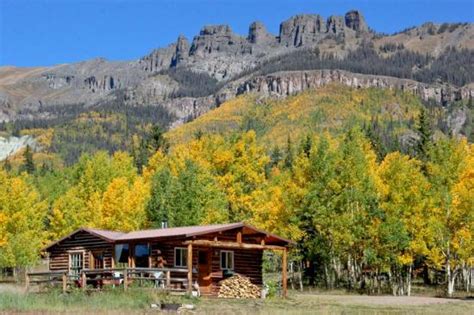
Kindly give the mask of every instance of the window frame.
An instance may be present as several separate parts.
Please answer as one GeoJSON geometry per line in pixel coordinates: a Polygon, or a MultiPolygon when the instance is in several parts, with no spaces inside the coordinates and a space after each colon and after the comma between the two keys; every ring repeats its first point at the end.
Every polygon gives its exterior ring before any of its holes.
{"type": "Polygon", "coordinates": [[[86,259],[85,254],[86,256],[85,250],[70,250],[72,251],[68,251],[68,274],[78,278],[83,270],[85,269],[85,265],[86,259]],[[72,255],[80,255],[81,266],[79,268],[75,267],[72,266],[73,262],[72,255]]]}
{"type": "Polygon", "coordinates": [[[130,255],[131,247],[129,243],[116,243],[115,245],[114,243],[113,258],[115,266],[116,267],[130,267],[130,255]],[[120,262],[121,253],[125,247],[126,244],[127,252],[127,261],[125,262],[120,262]],[[124,245],[124,247],[123,247],[119,257],[117,257],[117,246],[121,246],[119,245],[124,245]]]}
{"type": "Polygon", "coordinates": [[[90,269],[106,269],[105,252],[104,250],[94,250],[89,252],[89,265],[90,269]],[[102,267],[100,268],[98,268],[96,263],[97,261],[101,261],[102,267]]]}
{"type": "Polygon", "coordinates": [[[173,263],[174,267],[181,268],[187,268],[187,248],[185,247],[175,247],[174,250],[174,259],[173,263]],[[182,252],[181,257],[181,261],[182,265],[178,265],[177,262],[177,252],[180,251],[182,252]]]}
{"type": "Polygon", "coordinates": [[[223,270],[228,270],[233,271],[235,268],[235,263],[234,265],[235,259],[235,255],[233,250],[221,250],[220,253],[220,269],[223,270]],[[225,267],[223,266],[223,262],[222,260],[223,254],[226,254],[226,261],[227,265],[229,262],[228,258],[229,258],[228,254],[232,254],[230,255],[231,259],[231,267],[225,267]]]}

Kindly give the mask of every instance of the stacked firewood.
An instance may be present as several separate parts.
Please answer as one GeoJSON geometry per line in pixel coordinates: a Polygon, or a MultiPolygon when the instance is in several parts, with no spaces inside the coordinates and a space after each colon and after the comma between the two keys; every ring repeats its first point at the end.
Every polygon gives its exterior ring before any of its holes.
{"type": "Polygon", "coordinates": [[[218,297],[225,298],[260,298],[261,292],[259,287],[251,283],[250,279],[246,277],[239,275],[235,275],[220,282],[220,289],[218,293],[218,297]]]}

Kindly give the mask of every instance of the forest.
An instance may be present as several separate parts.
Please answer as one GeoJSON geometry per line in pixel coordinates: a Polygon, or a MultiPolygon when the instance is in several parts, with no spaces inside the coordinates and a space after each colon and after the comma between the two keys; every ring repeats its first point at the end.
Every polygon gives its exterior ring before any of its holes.
{"type": "MultiPolygon", "coordinates": [[[[436,119],[414,97],[396,92],[344,89],[330,87],[317,93],[306,93],[287,100],[256,104],[252,98],[240,98],[166,134],[161,126],[155,126],[140,134],[133,135],[135,145],[128,151],[119,148],[111,153],[103,150],[82,154],[76,163],[44,165],[42,157],[58,153],[34,152],[29,146],[16,158],[2,162],[0,169],[0,268],[28,269],[38,263],[40,250],[49,242],[59,238],[82,226],[125,231],[158,227],[165,218],[170,226],[177,226],[244,221],[297,242],[290,258],[294,265],[304,270],[304,284],[311,286],[343,289],[373,294],[411,295],[413,281],[423,281],[426,285],[443,286],[450,297],[458,290],[470,290],[470,273],[474,265],[474,146],[464,137],[441,133],[436,127],[436,119]],[[404,132],[414,133],[409,149],[401,149],[398,136],[404,132]],[[218,118],[228,133],[207,123],[218,118]],[[345,117],[345,124],[339,125],[337,117],[345,117]],[[206,123],[209,130],[200,129],[200,123],[206,123]],[[332,88],[336,98],[327,97],[332,88]],[[236,117],[233,110],[244,116],[236,117]],[[282,112],[286,107],[291,113],[282,112]],[[389,112],[395,109],[399,114],[389,112]]],[[[278,267],[269,262],[265,268],[278,267]]],[[[278,257],[269,257],[270,261],[278,261],[278,257]]]]}
{"type": "Polygon", "coordinates": [[[298,50],[272,58],[253,69],[243,73],[241,75],[253,74],[264,75],[280,71],[286,71],[330,69],[336,69],[365,74],[390,76],[414,80],[427,83],[444,82],[459,86],[463,86],[474,81],[474,50],[448,48],[436,58],[407,50],[402,46],[385,45],[379,49],[384,52],[388,51],[393,52],[387,57],[380,56],[371,42],[364,43],[358,48],[349,52],[344,58],[339,58],[330,53],[321,53],[317,47],[313,49],[298,50]]]}

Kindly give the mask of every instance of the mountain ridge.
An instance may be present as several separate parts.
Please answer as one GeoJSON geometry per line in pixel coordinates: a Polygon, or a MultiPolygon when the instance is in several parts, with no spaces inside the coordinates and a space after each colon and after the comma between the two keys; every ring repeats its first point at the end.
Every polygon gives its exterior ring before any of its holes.
{"type": "MultiPolygon", "coordinates": [[[[466,49],[470,53],[474,47],[474,23],[440,24],[428,23],[388,36],[378,34],[371,31],[360,11],[352,10],[341,16],[331,16],[326,19],[317,14],[305,14],[293,16],[281,23],[278,35],[270,34],[261,22],[252,22],[247,36],[236,35],[228,25],[205,25],[191,42],[181,34],[176,41],[165,47],[156,49],[139,59],[128,61],[108,61],[102,57],[76,63],[47,67],[31,68],[0,67],[0,121],[42,118],[54,118],[48,111],[48,107],[62,105],[79,105],[87,109],[109,102],[122,101],[130,106],[161,106],[177,118],[169,124],[175,126],[194,118],[240,93],[238,83],[244,78],[259,77],[258,68],[290,55],[284,62],[291,63],[292,53],[298,60],[300,52],[318,50],[318,56],[309,58],[320,58],[327,63],[348,58],[354,51],[371,49],[381,60],[392,58],[406,54],[416,59],[428,51],[430,59],[421,65],[421,70],[417,69],[419,63],[415,60],[408,76],[425,71],[430,71],[431,65],[447,48],[466,49]],[[196,96],[185,91],[186,86],[180,80],[193,73],[200,73],[209,77],[209,94],[196,96]],[[182,74],[174,75],[169,72],[174,69],[182,74]],[[368,42],[371,48],[364,48],[368,42]]],[[[458,100],[473,97],[472,87],[455,86],[442,81],[430,83],[430,95],[435,95],[436,102],[446,105],[445,100],[458,100]],[[453,94],[457,97],[442,97],[453,94]]],[[[355,78],[359,72],[338,69],[354,73],[355,78]]],[[[472,82],[468,76],[467,84],[472,82]]]]}

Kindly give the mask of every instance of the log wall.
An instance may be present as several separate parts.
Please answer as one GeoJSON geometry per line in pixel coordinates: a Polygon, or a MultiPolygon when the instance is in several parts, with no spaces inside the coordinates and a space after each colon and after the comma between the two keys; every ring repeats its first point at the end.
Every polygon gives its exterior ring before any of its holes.
{"type": "Polygon", "coordinates": [[[91,267],[91,253],[96,252],[102,252],[104,256],[104,268],[112,268],[112,261],[113,245],[98,237],[84,231],[80,231],[69,238],[62,241],[49,249],[49,268],[51,271],[58,270],[69,270],[69,253],[82,251],[84,259],[83,264],[86,269],[91,267]]]}

